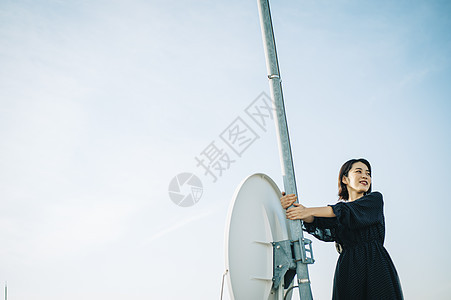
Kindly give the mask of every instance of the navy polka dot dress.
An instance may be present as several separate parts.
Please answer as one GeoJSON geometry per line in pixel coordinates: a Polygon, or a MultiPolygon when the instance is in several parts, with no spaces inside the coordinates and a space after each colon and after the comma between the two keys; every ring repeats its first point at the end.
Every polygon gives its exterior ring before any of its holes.
{"type": "Polygon", "coordinates": [[[367,299],[382,300],[403,299],[400,283],[395,267],[388,253],[383,245],[385,236],[385,228],[383,210],[383,202],[382,193],[374,192],[352,202],[340,202],[331,206],[336,217],[332,218],[324,218],[316,217],[312,223],[304,223],[304,229],[319,239],[328,242],[336,241],[342,249],[336,266],[332,300],[360,300],[367,299]]]}

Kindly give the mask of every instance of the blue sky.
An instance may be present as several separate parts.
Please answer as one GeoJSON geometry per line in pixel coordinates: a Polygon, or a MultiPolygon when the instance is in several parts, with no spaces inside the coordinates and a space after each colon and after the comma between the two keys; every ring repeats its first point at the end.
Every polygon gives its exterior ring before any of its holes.
{"type": "MultiPolygon", "coordinates": [[[[7,281],[10,299],[219,299],[221,278],[224,271],[224,235],[227,213],[234,191],[244,178],[259,171],[267,174],[281,186],[281,174],[274,126],[268,126],[266,132],[254,125],[244,111],[262,92],[269,93],[256,1],[0,1],[0,241],[0,283],[7,281]],[[238,116],[248,123],[260,137],[240,156],[229,153],[234,163],[214,182],[195,161],[212,141],[227,150],[219,136],[238,116]],[[167,188],[172,178],[182,172],[195,173],[203,183],[203,195],[197,204],[186,209],[171,202],[167,188]]],[[[451,292],[448,271],[451,267],[450,249],[448,184],[450,180],[451,124],[450,84],[451,74],[451,7],[448,1],[342,1],[271,1],[272,11],[299,194],[306,207],[323,205],[336,202],[336,179],[340,165],[349,158],[366,157],[373,165],[374,189],[384,193],[387,231],[386,246],[398,270],[406,299],[446,299],[451,292]]],[[[315,264],[309,268],[315,299],[330,299],[333,272],[337,256],[333,245],[314,241],[315,264]]]]}

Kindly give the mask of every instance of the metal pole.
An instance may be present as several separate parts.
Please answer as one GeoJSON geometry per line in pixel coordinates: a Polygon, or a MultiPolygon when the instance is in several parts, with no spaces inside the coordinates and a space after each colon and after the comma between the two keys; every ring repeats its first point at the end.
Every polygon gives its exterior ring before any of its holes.
{"type": "MultiPolygon", "coordinates": [[[[294,171],[288,130],[283,99],[282,88],[277,56],[273,29],[269,4],[269,0],[258,0],[258,3],[263,40],[271,95],[275,109],[275,117],[276,133],[278,138],[279,152],[281,161],[284,189],[287,194],[297,194],[296,184],[294,171]]],[[[305,257],[306,258],[303,234],[300,220],[289,221],[291,236],[291,240],[299,242],[300,247],[294,247],[294,254],[297,262],[296,267],[296,272],[298,280],[300,299],[304,300],[308,300],[312,299],[312,294],[308,271],[308,266],[305,257]]]]}

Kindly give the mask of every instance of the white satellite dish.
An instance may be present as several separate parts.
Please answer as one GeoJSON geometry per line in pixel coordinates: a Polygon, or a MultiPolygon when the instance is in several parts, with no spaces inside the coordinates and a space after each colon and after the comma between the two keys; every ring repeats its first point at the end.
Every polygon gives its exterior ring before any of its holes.
{"type": "MultiPolygon", "coordinates": [[[[226,256],[227,280],[231,299],[238,300],[252,300],[281,299],[272,292],[273,278],[273,247],[272,243],[289,239],[289,232],[285,211],[281,206],[280,201],[281,193],[274,181],[265,174],[254,174],[245,179],[236,190],[229,212],[226,230],[226,256]]],[[[291,299],[291,293],[284,298],[291,299]]],[[[277,290],[283,293],[283,288],[277,290]]]]}

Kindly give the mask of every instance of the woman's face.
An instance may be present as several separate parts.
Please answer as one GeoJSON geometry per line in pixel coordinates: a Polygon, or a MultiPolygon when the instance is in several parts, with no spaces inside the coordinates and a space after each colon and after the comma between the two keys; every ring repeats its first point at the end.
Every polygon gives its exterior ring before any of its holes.
{"type": "Polygon", "coordinates": [[[342,180],[347,186],[349,192],[354,191],[358,194],[362,194],[368,191],[370,187],[371,183],[371,176],[370,172],[368,168],[363,162],[357,162],[352,165],[352,169],[348,172],[348,176],[344,176],[342,180]]]}

